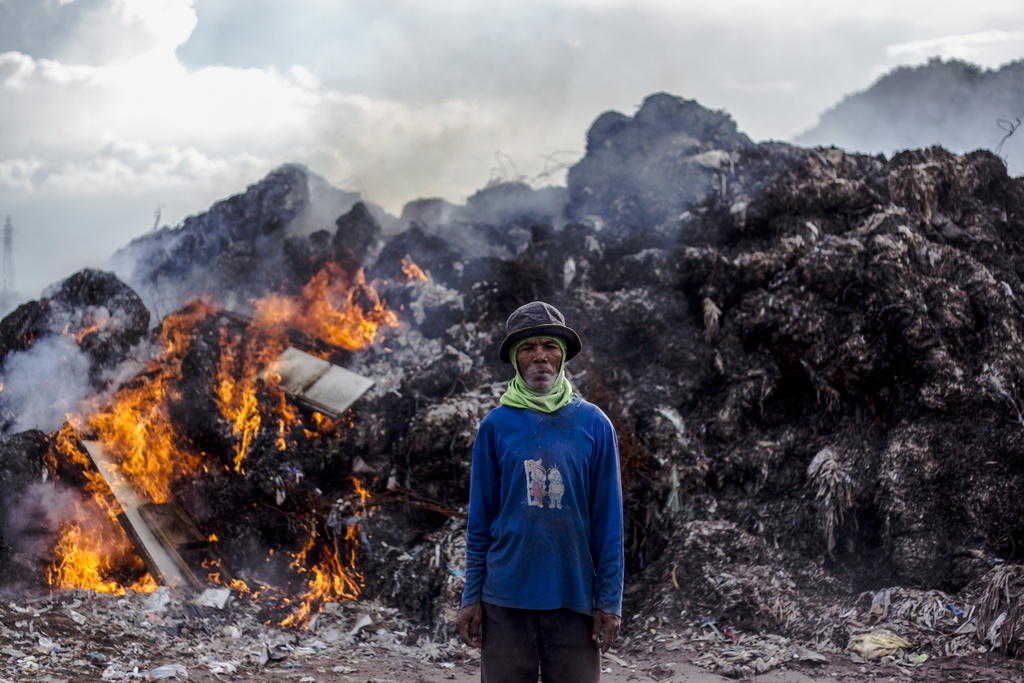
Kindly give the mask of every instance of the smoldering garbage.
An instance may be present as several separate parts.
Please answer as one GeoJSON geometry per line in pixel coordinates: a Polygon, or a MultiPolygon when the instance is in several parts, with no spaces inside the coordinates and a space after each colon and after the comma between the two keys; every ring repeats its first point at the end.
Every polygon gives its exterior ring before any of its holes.
{"type": "MultiPolygon", "coordinates": [[[[567,367],[576,390],[609,413],[619,432],[626,508],[627,567],[625,645],[648,653],[686,648],[706,667],[738,675],[846,656],[849,641],[886,629],[910,644],[881,658],[900,667],[928,667],[941,657],[1020,651],[1021,560],[1024,421],[1022,335],[1024,187],[992,153],[956,155],[937,147],[884,158],[750,141],[727,115],[666,94],[649,96],[634,117],[611,113],[598,117],[563,192],[500,184],[482,190],[464,207],[420,199],[395,219],[344,194],[332,195],[330,219],[316,202],[326,183],[301,167],[286,166],[207,213],[137,239],[118,255],[122,282],[160,322],[154,331],[140,315],[115,314],[128,298],[79,304],[132,322],[106,356],[86,345],[98,316],[68,315],[66,327],[47,323],[27,337],[1,338],[7,358],[59,335],[89,354],[92,400],[62,429],[9,433],[0,443],[5,527],[0,559],[23,591],[48,589],[72,517],[34,526],[17,523],[32,502],[6,494],[41,480],[91,496],[89,471],[74,454],[73,439],[98,438],[127,463],[134,462],[113,416],[133,405],[135,423],[167,431],[162,479],[145,494],[185,508],[220,563],[200,572],[238,598],[230,608],[254,610],[260,622],[307,624],[330,603],[380,604],[399,611],[440,648],[452,643],[451,619],[460,593],[470,450],[478,421],[495,405],[507,373],[494,352],[509,310],[536,298],[558,305],[586,340],[584,353],[567,367]],[[295,403],[275,385],[272,361],[290,345],[372,380],[373,386],[337,420],[295,403]]],[[[123,589],[145,572],[127,543],[99,576],[123,589]]],[[[65,282],[62,291],[114,276],[86,271],[65,282]]],[[[56,307],[53,297],[34,303],[40,311],[56,307]]]]}

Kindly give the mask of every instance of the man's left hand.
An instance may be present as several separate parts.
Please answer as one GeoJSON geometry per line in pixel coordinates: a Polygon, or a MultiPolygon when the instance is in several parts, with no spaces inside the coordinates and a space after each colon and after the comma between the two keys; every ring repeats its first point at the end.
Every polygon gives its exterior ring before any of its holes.
{"type": "Polygon", "coordinates": [[[620,617],[614,614],[603,612],[599,610],[594,610],[593,615],[593,624],[592,639],[601,652],[605,653],[616,639],[621,623],[620,617]]]}

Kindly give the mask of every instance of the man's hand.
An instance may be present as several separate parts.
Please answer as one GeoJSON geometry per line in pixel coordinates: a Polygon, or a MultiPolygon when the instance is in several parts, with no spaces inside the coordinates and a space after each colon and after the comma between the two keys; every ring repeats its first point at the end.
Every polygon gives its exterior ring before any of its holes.
{"type": "Polygon", "coordinates": [[[594,610],[593,615],[593,625],[592,638],[601,653],[605,653],[616,639],[620,626],[621,620],[617,615],[603,612],[599,610],[594,610]]]}
{"type": "Polygon", "coordinates": [[[471,647],[478,648],[482,648],[482,635],[481,631],[483,615],[481,603],[476,603],[464,607],[459,610],[455,623],[460,636],[463,642],[471,647]]]}

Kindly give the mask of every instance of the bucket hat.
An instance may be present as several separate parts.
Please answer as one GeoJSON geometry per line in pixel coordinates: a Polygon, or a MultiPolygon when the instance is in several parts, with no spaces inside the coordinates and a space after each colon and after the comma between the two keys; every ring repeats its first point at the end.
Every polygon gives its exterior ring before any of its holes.
{"type": "Polygon", "coordinates": [[[508,318],[506,324],[506,335],[499,348],[499,359],[505,363],[511,363],[510,354],[512,348],[519,340],[536,336],[551,336],[560,338],[566,342],[566,362],[576,356],[582,350],[582,343],[578,334],[572,329],[565,325],[565,318],[559,310],[550,304],[540,301],[534,301],[517,308],[508,318]]]}

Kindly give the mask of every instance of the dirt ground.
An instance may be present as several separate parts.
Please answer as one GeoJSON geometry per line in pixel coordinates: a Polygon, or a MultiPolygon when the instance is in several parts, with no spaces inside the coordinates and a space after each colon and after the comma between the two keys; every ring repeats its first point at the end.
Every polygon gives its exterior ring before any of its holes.
{"type": "MultiPolygon", "coordinates": [[[[602,663],[602,682],[607,683],[715,683],[740,680],[762,683],[844,683],[867,682],[904,683],[914,681],[961,681],[974,683],[1012,681],[1024,681],[1024,662],[991,655],[980,658],[962,657],[930,662],[912,670],[885,662],[871,663],[853,661],[853,657],[830,656],[828,663],[795,669],[775,670],[750,678],[737,679],[724,677],[687,662],[687,653],[677,651],[668,656],[633,658],[627,655],[615,656],[622,664],[606,657],[602,663]]],[[[390,652],[375,652],[361,649],[355,653],[324,653],[305,662],[293,661],[247,674],[228,676],[213,676],[204,672],[189,676],[191,680],[206,681],[241,680],[273,680],[305,682],[400,683],[479,682],[479,661],[474,653],[457,662],[427,662],[390,652]]]]}
{"type": "MultiPolygon", "coordinates": [[[[414,629],[391,609],[369,603],[344,604],[319,615],[309,629],[285,630],[261,624],[254,618],[254,606],[243,602],[227,613],[212,609],[198,610],[172,597],[165,605],[159,595],[99,596],[79,592],[47,596],[22,605],[0,600],[0,683],[31,680],[51,683],[183,679],[208,683],[228,681],[287,681],[295,683],[467,683],[479,681],[479,653],[453,641],[436,642],[416,636],[414,629]]],[[[978,656],[929,657],[915,667],[891,658],[870,662],[845,652],[819,652],[817,664],[788,658],[788,649],[776,655],[784,664],[763,674],[729,679],[696,664],[707,655],[709,642],[679,638],[662,640],[623,640],[602,661],[603,683],[713,683],[735,680],[780,683],[958,681],[963,682],[1024,681],[1024,661],[990,653],[978,656]]],[[[753,668],[759,660],[753,647],[716,650],[718,657],[753,668]]]]}

